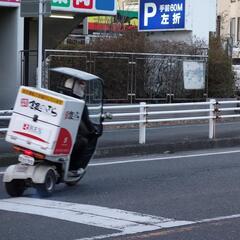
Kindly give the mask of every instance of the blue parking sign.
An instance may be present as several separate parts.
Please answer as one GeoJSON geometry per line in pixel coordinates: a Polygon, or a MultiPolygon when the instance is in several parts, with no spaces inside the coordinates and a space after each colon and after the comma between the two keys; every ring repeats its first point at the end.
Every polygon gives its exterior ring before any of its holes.
{"type": "Polygon", "coordinates": [[[185,0],[139,0],[139,30],[146,31],[155,31],[174,30],[185,29],[185,0]]]}

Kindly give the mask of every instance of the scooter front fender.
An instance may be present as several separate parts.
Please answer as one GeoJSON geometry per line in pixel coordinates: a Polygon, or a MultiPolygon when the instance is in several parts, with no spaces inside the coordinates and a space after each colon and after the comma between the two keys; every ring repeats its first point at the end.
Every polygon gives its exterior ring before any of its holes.
{"type": "Polygon", "coordinates": [[[58,174],[55,168],[55,166],[46,165],[40,164],[41,165],[37,165],[34,172],[32,176],[32,180],[34,184],[35,183],[40,184],[45,182],[45,178],[48,171],[51,170],[55,173],[56,179],[58,176],[58,174]]]}

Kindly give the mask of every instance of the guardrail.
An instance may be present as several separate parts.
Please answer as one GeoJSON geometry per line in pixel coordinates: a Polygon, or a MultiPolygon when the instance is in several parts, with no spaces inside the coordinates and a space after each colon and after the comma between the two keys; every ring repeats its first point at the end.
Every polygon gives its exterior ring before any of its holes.
{"type": "MultiPolygon", "coordinates": [[[[176,103],[162,104],[146,104],[144,101],[139,104],[131,105],[118,105],[104,106],[104,112],[110,112],[112,119],[108,119],[103,123],[105,126],[122,125],[126,125],[139,124],[139,144],[146,144],[146,137],[147,125],[151,123],[176,122],[207,120],[209,124],[209,138],[214,140],[216,131],[216,121],[219,119],[236,118],[240,118],[240,101],[218,101],[211,98],[209,102],[176,103]],[[239,114],[235,113],[239,110],[239,114]]],[[[0,112],[0,120],[7,120],[11,118],[10,114],[13,112],[9,110],[5,110],[0,112]]],[[[8,128],[0,128],[0,132],[6,131],[8,128]]],[[[96,115],[90,115],[90,117],[96,117],[96,115]]],[[[95,108],[88,107],[90,110],[95,108]]]]}
{"type": "MultiPolygon", "coordinates": [[[[1,110],[0,113],[0,121],[3,120],[10,120],[11,118],[12,112],[14,111],[10,110],[1,110]]],[[[5,127],[1,127],[0,125],[0,132],[6,132],[7,130],[7,128],[5,127]]]]}

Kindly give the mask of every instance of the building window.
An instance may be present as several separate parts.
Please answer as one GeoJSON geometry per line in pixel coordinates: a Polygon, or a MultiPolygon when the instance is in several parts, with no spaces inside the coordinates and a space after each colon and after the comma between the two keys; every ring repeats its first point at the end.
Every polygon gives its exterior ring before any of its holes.
{"type": "Polygon", "coordinates": [[[234,43],[236,39],[235,40],[236,34],[236,18],[231,18],[230,23],[230,36],[232,39],[234,43]]]}
{"type": "Polygon", "coordinates": [[[240,39],[240,17],[238,17],[237,24],[237,40],[239,43],[240,39]]]}
{"type": "Polygon", "coordinates": [[[217,17],[217,26],[216,24],[217,27],[216,32],[218,37],[220,37],[221,31],[221,17],[219,14],[217,17]]]}

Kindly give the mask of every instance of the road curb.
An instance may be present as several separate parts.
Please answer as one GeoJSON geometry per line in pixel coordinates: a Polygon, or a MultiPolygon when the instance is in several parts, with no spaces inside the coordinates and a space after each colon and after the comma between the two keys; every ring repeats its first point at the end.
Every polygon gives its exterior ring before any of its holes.
{"type": "MultiPolygon", "coordinates": [[[[112,148],[104,147],[98,148],[94,156],[95,159],[101,158],[118,157],[149,154],[173,153],[183,151],[199,150],[208,149],[227,147],[235,147],[240,146],[240,138],[222,138],[220,139],[216,139],[212,140],[208,139],[194,140],[196,141],[190,140],[186,140],[181,142],[169,143],[155,143],[139,144],[135,144],[118,146],[110,147],[112,148]]],[[[17,162],[17,154],[13,153],[0,153],[0,167],[5,167],[9,165],[17,162]]]]}
{"type": "Polygon", "coordinates": [[[240,146],[240,138],[223,138],[221,139],[216,139],[212,140],[208,139],[197,140],[193,141],[193,140],[171,143],[154,143],[129,145],[125,145],[114,147],[108,148],[103,147],[98,149],[95,154],[95,158],[100,158],[122,156],[140,155],[149,154],[173,153],[175,152],[196,150],[207,149],[226,147],[233,147],[240,146]]]}

